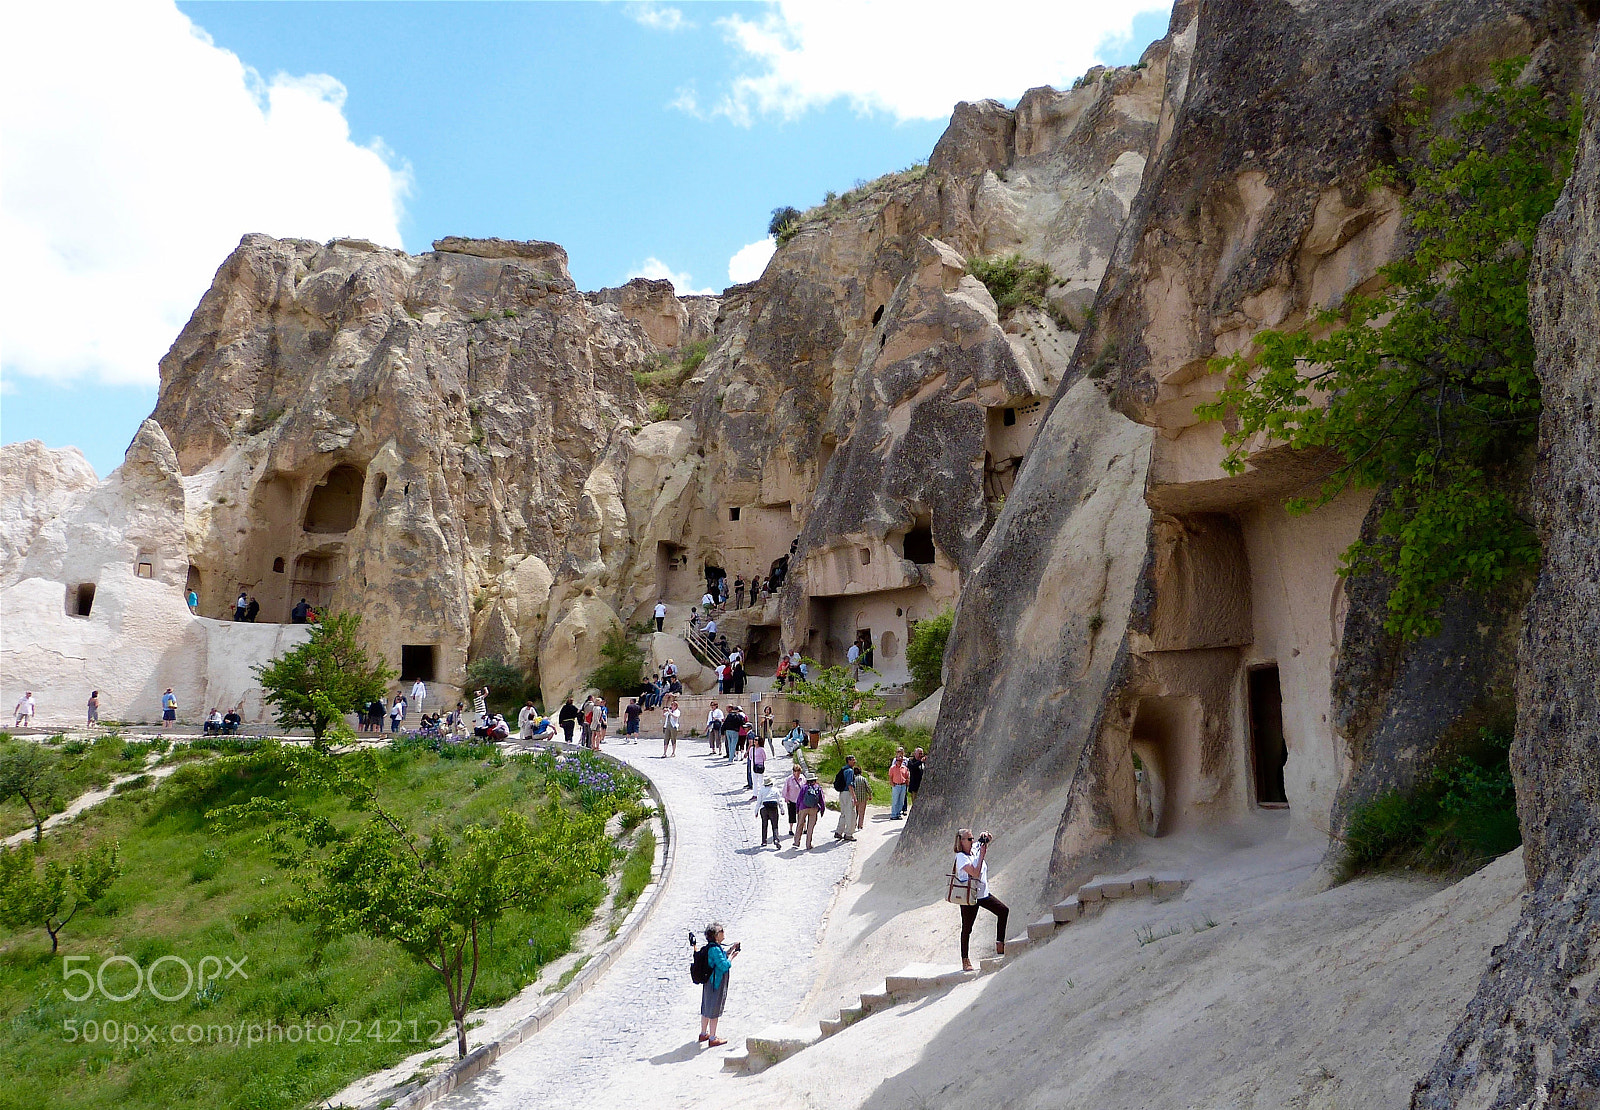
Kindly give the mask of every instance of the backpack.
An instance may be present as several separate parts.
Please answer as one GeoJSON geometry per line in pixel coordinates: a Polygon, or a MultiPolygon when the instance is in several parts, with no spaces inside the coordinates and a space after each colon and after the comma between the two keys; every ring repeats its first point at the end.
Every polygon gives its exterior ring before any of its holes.
{"type": "Polygon", "coordinates": [[[709,943],[696,949],[691,960],[690,975],[691,982],[696,985],[703,985],[709,982],[712,971],[709,959],[709,943]]]}
{"type": "Polygon", "coordinates": [[[849,767],[845,766],[840,769],[835,778],[833,784],[835,790],[842,793],[850,791],[853,783],[854,776],[849,767]]]}
{"type": "Polygon", "coordinates": [[[817,785],[808,783],[802,790],[798,808],[811,809],[822,809],[824,805],[824,800],[821,788],[817,785]]]}

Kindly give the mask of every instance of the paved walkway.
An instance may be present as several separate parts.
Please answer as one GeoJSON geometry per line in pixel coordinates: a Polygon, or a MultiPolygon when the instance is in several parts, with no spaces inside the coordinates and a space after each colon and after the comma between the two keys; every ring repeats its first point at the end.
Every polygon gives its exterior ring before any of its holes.
{"type": "MultiPolygon", "coordinates": [[[[815,974],[815,953],[836,887],[848,871],[851,845],[833,840],[828,818],[812,852],[760,848],[757,813],[744,784],[744,767],[708,757],[705,740],[680,740],[677,759],[659,759],[660,740],[644,739],[632,746],[612,739],[604,749],[649,773],[665,800],[677,854],[671,881],[639,936],[595,986],[545,1030],[499,1059],[489,1070],[433,1106],[450,1109],[672,1107],[691,1105],[710,1083],[720,1083],[721,1060],[729,1052],[743,1052],[743,1037],[791,1017],[806,995],[815,974]],[[742,953],[734,962],[727,1005],[718,1033],[730,1041],[726,1048],[706,1051],[697,1045],[700,988],[690,983],[688,932],[722,920],[729,940],[742,942],[742,953]]],[[[779,757],[767,765],[774,777],[789,773],[789,760],[779,757]]]]}

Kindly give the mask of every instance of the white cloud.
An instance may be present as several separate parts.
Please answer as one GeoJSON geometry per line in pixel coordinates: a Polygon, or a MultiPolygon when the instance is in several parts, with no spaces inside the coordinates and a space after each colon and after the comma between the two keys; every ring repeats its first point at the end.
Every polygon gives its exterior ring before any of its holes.
{"type": "Polygon", "coordinates": [[[770,236],[761,240],[745,245],[731,256],[728,266],[728,272],[731,283],[739,284],[754,281],[760,278],[776,250],[776,243],[774,238],[770,236]]]}
{"type": "Polygon", "coordinates": [[[671,281],[677,295],[707,295],[712,294],[717,291],[709,288],[694,289],[691,275],[686,272],[674,272],[668,264],[652,256],[628,273],[627,278],[641,277],[653,280],[665,279],[671,281]]]}
{"type": "Polygon", "coordinates": [[[9,21],[10,41],[34,45],[12,53],[0,74],[0,123],[6,145],[0,192],[0,237],[11,254],[0,280],[0,320],[6,373],[63,379],[85,377],[111,382],[155,383],[158,360],[176,336],[227,254],[247,231],[316,239],[353,235],[400,247],[399,219],[410,176],[378,142],[365,146],[352,141],[343,111],[345,88],[329,75],[261,77],[195,27],[169,0],[120,0],[115,4],[40,3],[14,6],[9,21]]]}
{"type": "Polygon", "coordinates": [[[628,14],[638,23],[651,29],[672,32],[695,27],[693,23],[685,19],[682,11],[678,8],[646,2],[628,5],[628,14]]]}
{"type": "Polygon", "coordinates": [[[781,0],[757,20],[736,15],[717,20],[729,42],[755,63],[757,71],[737,76],[715,110],[745,126],[758,114],[777,114],[789,119],[842,98],[860,113],[882,111],[901,120],[943,119],[957,101],[991,97],[1008,100],[1037,85],[1063,86],[1095,64],[1101,46],[1127,40],[1135,13],[1168,10],[1166,0],[1010,0],[974,9],[969,0],[925,0],[911,8],[898,0],[781,0]]]}

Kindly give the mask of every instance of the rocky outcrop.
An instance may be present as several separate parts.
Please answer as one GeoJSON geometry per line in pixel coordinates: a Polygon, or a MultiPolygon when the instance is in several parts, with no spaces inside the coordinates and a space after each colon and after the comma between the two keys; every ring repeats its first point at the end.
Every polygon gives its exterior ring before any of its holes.
{"type": "MultiPolygon", "coordinates": [[[[1328,836],[1330,815],[1355,763],[1373,758],[1387,767],[1360,780],[1368,791],[1403,778],[1397,767],[1427,764],[1437,743],[1491,715],[1494,684],[1509,685],[1503,647],[1515,633],[1515,598],[1468,604],[1443,637],[1403,653],[1379,642],[1381,583],[1350,595],[1338,573],[1338,556],[1361,532],[1372,497],[1354,491],[1302,517],[1286,514],[1282,503],[1328,474],[1332,459],[1260,443],[1240,476],[1222,471],[1221,425],[1201,423],[1192,410],[1221,387],[1210,360],[1247,349],[1261,328],[1292,328],[1370,282],[1403,245],[1398,196],[1365,182],[1411,138],[1402,121],[1414,87],[1431,89],[1442,117],[1454,91],[1509,55],[1537,53],[1536,69],[1568,55],[1582,22],[1566,6],[1499,3],[1420,4],[1372,0],[1342,7],[1179,5],[1161,52],[1146,59],[1164,68],[1156,142],[1089,320],[1002,517],[1027,521],[1026,535],[1048,537],[1080,526],[1095,484],[1060,467],[1087,447],[1076,419],[1054,430],[1059,413],[1097,384],[1120,416],[1150,430],[1142,494],[1149,526],[1106,559],[1101,588],[1059,589],[1063,574],[1039,541],[996,526],[963,595],[950,649],[937,743],[941,756],[918,803],[946,819],[908,828],[901,852],[942,845],[952,820],[997,822],[1045,799],[1064,807],[1049,882],[1059,888],[1089,857],[1122,839],[1213,829],[1243,839],[1328,836]],[[1362,686],[1333,704],[1334,675],[1362,686]],[[1013,662],[1035,681],[1015,682],[1013,662]]],[[[1003,140],[995,114],[972,112],[958,121],[969,139],[941,156],[961,163],[1003,140]]],[[[1060,113],[1020,103],[1015,127],[1060,113]]]]}
{"type": "Polygon", "coordinates": [[[1600,985],[1600,636],[1600,413],[1595,412],[1600,386],[1600,314],[1596,311],[1600,248],[1600,68],[1591,56],[1584,102],[1585,119],[1578,158],[1562,199],[1541,228],[1536,265],[1530,283],[1542,401],[1534,503],[1544,555],[1520,644],[1516,733],[1512,758],[1530,890],[1508,942],[1495,950],[1469,1010],[1412,1096],[1414,1108],[1477,1107],[1574,1110],[1600,1103],[1600,985]]]}
{"type": "Polygon", "coordinates": [[[100,481],[78,448],[53,449],[36,440],[0,446],[0,522],[0,580],[9,578],[46,522],[60,513],[73,497],[94,488],[100,481]]]}

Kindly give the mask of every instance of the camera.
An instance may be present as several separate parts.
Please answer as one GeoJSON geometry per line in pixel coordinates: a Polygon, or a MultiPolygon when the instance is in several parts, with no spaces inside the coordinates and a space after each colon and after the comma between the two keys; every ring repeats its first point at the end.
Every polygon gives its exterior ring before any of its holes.
{"type": "Polygon", "coordinates": [[[992,838],[991,834],[985,832],[980,834],[977,839],[980,844],[987,844],[991,842],[992,838]]]}
{"type": "Polygon", "coordinates": [[[732,947],[732,951],[737,952],[741,950],[742,946],[742,942],[736,942],[732,947]]]}

